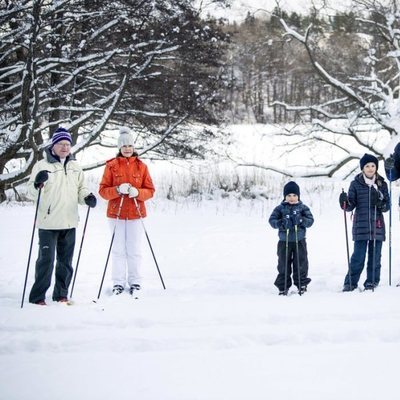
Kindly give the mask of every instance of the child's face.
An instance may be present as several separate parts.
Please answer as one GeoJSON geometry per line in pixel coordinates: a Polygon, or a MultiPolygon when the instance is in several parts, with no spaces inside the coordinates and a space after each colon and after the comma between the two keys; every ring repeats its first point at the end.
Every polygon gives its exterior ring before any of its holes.
{"type": "Polygon", "coordinates": [[[375,174],[376,172],[376,167],[375,163],[371,162],[370,162],[366,164],[363,169],[363,173],[369,178],[371,179],[375,174]]]}
{"type": "Polygon", "coordinates": [[[130,157],[132,156],[134,151],[134,147],[130,145],[125,145],[121,147],[120,150],[123,157],[130,157]]]}
{"type": "Polygon", "coordinates": [[[299,199],[297,194],[288,194],[287,196],[286,194],[285,201],[288,202],[290,204],[297,204],[299,200],[299,199]]]}

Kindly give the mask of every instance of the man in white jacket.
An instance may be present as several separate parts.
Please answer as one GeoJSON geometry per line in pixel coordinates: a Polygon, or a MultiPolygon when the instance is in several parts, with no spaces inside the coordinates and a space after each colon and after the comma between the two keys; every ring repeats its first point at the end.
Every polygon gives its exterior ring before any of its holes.
{"type": "Polygon", "coordinates": [[[35,280],[29,296],[29,302],[40,305],[46,305],[46,292],[50,286],[54,267],[55,254],[57,253],[54,290],[52,296],[53,301],[62,302],[68,302],[68,291],[73,272],[72,263],[75,240],[75,233],[79,218],[78,211],[78,204],[85,204],[91,207],[96,207],[96,197],[86,188],[83,171],[71,153],[72,137],[66,128],[58,128],[53,135],[50,147],[45,149],[45,158],[39,161],[33,168],[28,184],[28,196],[37,201],[39,192],[41,193],[36,224],[39,238],[39,253],[36,263],[35,280]]]}

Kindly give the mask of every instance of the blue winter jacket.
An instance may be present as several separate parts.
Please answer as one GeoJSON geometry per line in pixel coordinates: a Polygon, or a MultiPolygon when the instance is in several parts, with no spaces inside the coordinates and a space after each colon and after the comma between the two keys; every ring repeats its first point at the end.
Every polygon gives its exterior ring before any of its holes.
{"type": "MultiPolygon", "coordinates": [[[[284,200],[281,204],[274,209],[269,219],[269,222],[272,227],[279,230],[278,234],[280,241],[286,241],[286,231],[283,226],[283,220],[289,216],[289,218],[293,218],[294,215],[300,215],[300,223],[297,230],[297,239],[301,240],[305,239],[306,235],[306,228],[311,227],[314,222],[314,219],[309,207],[304,204],[300,201],[296,204],[292,205],[285,201],[284,200]]],[[[295,230],[293,226],[289,231],[288,241],[292,242],[296,241],[295,230]]]]}
{"type": "MultiPolygon", "coordinates": [[[[400,178],[400,143],[398,143],[395,148],[394,151],[393,156],[392,154],[394,161],[394,168],[392,169],[385,169],[386,175],[389,181],[394,181],[400,178]]],[[[399,199],[399,203],[400,205],[400,201],[399,199]]]]}
{"type": "Polygon", "coordinates": [[[385,225],[383,213],[389,210],[390,206],[390,201],[387,184],[382,177],[378,175],[376,182],[381,200],[376,208],[371,203],[371,191],[375,189],[365,183],[364,176],[360,172],[351,183],[348,194],[348,204],[345,211],[354,211],[352,232],[354,241],[363,240],[373,240],[374,238],[381,241],[385,241],[385,225]]]}

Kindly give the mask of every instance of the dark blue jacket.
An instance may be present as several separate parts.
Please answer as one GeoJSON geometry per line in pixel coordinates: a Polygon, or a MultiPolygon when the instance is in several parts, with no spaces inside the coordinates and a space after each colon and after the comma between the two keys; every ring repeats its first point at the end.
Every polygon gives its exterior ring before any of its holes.
{"type": "MultiPolygon", "coordinates": [[[[400,178],[400,143],[398,143],[395,148],[394,151],[393,156],[392,154],[394,161],[394,168],[392,169],[387,169],[385,168],[386,175],[389,181],[394,181],[400,178]]],[[[400,201],[399,199],[399,203],[400,205],[400,201]]]]}
{"type": "Polygon", "coordinates": [[[376,190],[366,184],[362,172],[355,177],[355,178],[350,185],[348,196],[349,203],[345,211],[351,211],[355,210],[353,218],[353,225],[352,232],[354,241],[363,240],[373,240],[375,235],[376,240],[385,241],[385,226],[383,212],[389,211],[390,205],[390,201],[387,184],[382,177],[378,175],[376,182],[380,196],[382,199],[376,210],[374,206],[371,205],[371,190],[376,190]]]}
{"type": "MultiPolygon", "coordinates": [[[[314,221],[313,215],[308,207],[300,201],[296,204],[292,205],[285,201],[284,200],[281,204],[274,209],[269,219],[269,222],[272,227],[279,230],[279,241],[286,241],[286,231],[283,226],[283,218],[284,220],[288,214],[291,219],[295,215],[299,215],[301,219],[301,222],[298,226],[297,239],[301,240],[305,239],[306,235],[306,228],[311,227],[314,221]]],[[[289,231],[289,235],[288,239],[291,243],[296,241],[294,226],[289,231]]]]}

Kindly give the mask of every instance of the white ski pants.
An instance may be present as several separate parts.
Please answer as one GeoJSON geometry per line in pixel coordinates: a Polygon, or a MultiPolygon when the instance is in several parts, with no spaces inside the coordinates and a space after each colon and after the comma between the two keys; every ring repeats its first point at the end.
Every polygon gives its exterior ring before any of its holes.
{"type": "Polygon", "coordinates": [[[115,226],[115,234],[112,249],[112,275],[113,285],[120,285],[125,287],[126,283],[130,286],[134,284],[141,284],[141,273],[140,275],[142,256],[142,248],[143,228],[139,219],[131,220],[125,220],[109,219],[111,231],[113,231],[115,226]]]}

